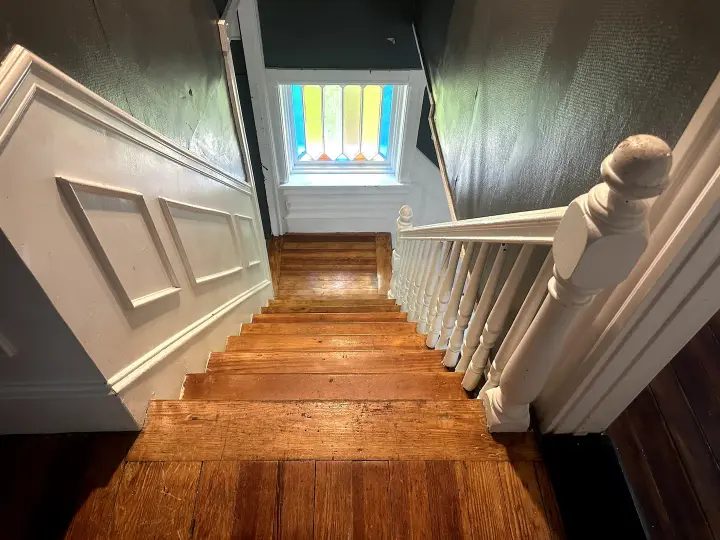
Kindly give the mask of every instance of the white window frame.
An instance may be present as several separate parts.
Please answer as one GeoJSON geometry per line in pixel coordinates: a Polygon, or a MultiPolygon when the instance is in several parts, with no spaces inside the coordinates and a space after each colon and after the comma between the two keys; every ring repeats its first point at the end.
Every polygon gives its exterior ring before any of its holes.
{"type": "Polygon", "coordinates": [[[409,155],[416,144],[425,80],[422,70],[387,71],[331,70],[294,70],[266,69],[266,79],[270,96],[270,111],[276,161],[280,173],[279,186],[302,186],[394,185],[410,183],[403,174],[403,164],[410,159],[409,155]],[[293,84],[341,85],[360,84],[394,85],[391,126],[387,162],[347,162],[331,163],[299,162],[295,156],[294,123],[291,114],[291,94],[288,87],[293,84]]]}

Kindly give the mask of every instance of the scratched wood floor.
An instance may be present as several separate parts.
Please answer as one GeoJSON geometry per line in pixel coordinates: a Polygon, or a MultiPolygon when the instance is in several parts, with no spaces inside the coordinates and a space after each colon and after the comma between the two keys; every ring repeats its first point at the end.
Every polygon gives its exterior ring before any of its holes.
{"type": "Polygon", "coordinates": [[[491,435],[487,432],[481,404],[461,391],[459,374],[446,372],[440,362],[443,353],[429,350],[393,301],[385,299],[391,275],[389,234],[288,235],[271,240],[269,252],[276,298],[227,342],[226,351],[211,353],[207,373],[187,375],[181,399],[152,402],[141,434],[89,434],[0,438],[0,521],[5,538],[94,538],[431,539],[522,539],[563,538],[563,529],[552,486],[532,434],[491,435]]]}

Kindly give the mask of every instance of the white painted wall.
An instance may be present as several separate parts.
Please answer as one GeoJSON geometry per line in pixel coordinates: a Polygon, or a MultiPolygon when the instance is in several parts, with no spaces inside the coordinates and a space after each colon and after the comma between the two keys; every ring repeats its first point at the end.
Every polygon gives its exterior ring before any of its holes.
{"type": "Polygon", "coordinates": [[[226,336],[235,332],[273,293],[253,188],[179,148],[18,46],[10,54],[0,68],[0,283],[0,330],[4,344],[0,362],[0,433],[17,433],[136,429],[142,424],[148,400],[178,398],[185,373],[204,371],[210,350],[222,350],[226,336]],[[163,213],[161,198],[182,203],[163,213]]]}
{"type": "Polygon", "coordinates": [[[403,175],[408,183],[385,186],[338,186],[326,187],[304,186],[281,186],[280,191],[287,209],[285,221],[288,232],[392,232],[395,242],[395,225],[400,207],[408,203],[413,211],[413,225],[423,225],[452,221],[439,170],[417,148],[413,148],[404,167],[403,175]]]}

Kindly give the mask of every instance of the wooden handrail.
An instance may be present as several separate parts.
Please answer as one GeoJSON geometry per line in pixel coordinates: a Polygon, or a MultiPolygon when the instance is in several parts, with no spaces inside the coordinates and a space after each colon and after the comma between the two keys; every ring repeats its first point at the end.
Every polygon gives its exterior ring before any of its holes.
{"type": "Polygon", "coordinates": [[[398,238],[420,240],[455,240],[481,242],[551,245],[556,231],[567,207],[559,207],[547,209],[513,213],[437,224],[406,228],[399,232],[398,238]]]}

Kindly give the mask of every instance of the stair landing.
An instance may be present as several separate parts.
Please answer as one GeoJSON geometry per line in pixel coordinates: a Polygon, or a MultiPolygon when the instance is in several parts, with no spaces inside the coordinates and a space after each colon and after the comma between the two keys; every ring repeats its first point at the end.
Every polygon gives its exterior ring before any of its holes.
{"type": "MultiPolygon", "coordinates": [[[[423,338],[387,294],[390,277],[390,235],[368,234],[290,235],[272,240],[270,255],[276,299],[227,341],[226,351],[211,353],[206,373],[188,374],[180,400],[151,402],[145,426],[120,464],[107,471],[105,483],[86,492],[70,521],[66,537],[165,538],[487,539],[560,538],[563,532],[551,484],[532,433],[492,436],[487,432],[482,405],[460,389],[461,374],[447,372],[441,364],[442,352],[426,349],[423,338]]],[[[92,461],[81,477],[97,475],[92,461]]]]}

